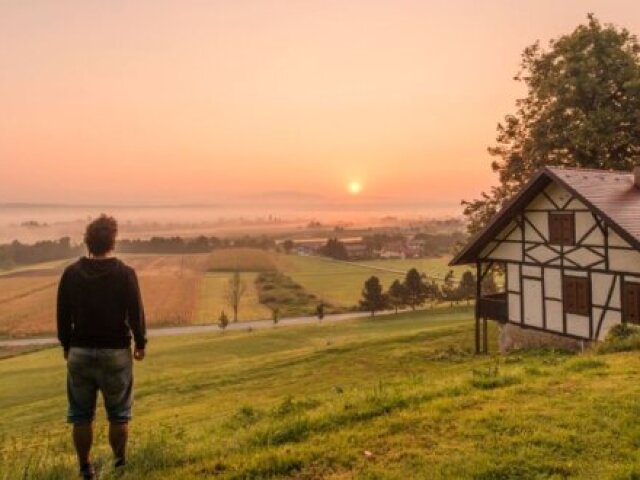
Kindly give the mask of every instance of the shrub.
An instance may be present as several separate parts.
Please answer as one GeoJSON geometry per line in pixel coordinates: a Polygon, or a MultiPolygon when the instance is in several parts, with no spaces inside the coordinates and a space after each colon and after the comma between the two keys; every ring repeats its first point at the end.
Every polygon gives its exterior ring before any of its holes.
{"type": "Polygon", "coordinates": [[[640,328],[627,324],[620,324],[611,328],[608,333],[604,342],[599,345],[596,350],[599,353],[610,353],[640,350],[640,328]]]}

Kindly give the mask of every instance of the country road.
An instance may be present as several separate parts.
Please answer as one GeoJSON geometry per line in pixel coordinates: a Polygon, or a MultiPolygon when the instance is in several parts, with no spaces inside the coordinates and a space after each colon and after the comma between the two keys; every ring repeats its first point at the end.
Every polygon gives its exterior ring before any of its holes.
{"type": "MultiPolygon", "coordinates": [[[[300,325],[311,324],[320,322],[316,316],[299,316],[280,319],[276,327],[271,320],[259,320],[231,323],[227,327],[226,331],[246,331],[250,329],[256,329],[275,328],[300,325]]],[[[149,328],[147,332],[149,337],[173,336],[203,333],[220,332],[220,329],[217,324],[209,324],[207,325],[195,325],[159,328],[149,328]]],[[[0,348],[6,347],[43,346],[57,344],[58,340],[54,337],[33,337],[31,338],[25,338],[0,340],[0,348]]],[[[327,314],[321,322],[335,322],[365,317],[371,315],[367,312],[351,312],[340,314],[327,314]]],[[[391,311],[378,312],[377,315],[394,313],[391,311]]]]}

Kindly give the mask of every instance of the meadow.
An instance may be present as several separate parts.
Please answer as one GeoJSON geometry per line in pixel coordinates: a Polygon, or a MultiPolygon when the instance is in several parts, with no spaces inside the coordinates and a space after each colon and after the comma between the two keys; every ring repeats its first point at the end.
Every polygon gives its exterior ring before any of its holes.
{"type": "MultiPolygon", "coordinates": [[[[124,261],[136,268],[140,282],[149,326],[161,326],[215,323],[223,309],[229,314],[230,308],[225,297],[225,290],[233,271],[238,270],[248,290],[241,302],[239,321],[271,319],[274,307],[287,316],[306,315],[314,312],[318,303],[327,304],[326,313],[349,311],[357,307],[364,281],[372,275],[378,276],[386,288],[396,279],[402,279],[407,269],[416,268],[430,277],[442,279],[448,270],[448,258],[397,260],[378,260],[355,262],[337,262],[326,258],[290,255],[263,250],[244,248],[218,249],[211,254],[167,255],[121,255],[124,261]],[[268,272],[278,272],[276,284],[272,282],[270,293],[259,289],[266,284],[256,284],[257,277],[268,272]]],[[[13,270],[0,274],[0,337],[33,336],[53,333],[55,329],[55,307],[57,283],[67,261],[59,261],[13,270]]],[[[455,272],[458,277],[464,269],[456,268],[455,272]]]]}
{"type": "MultiPolygon", "coordinates": [[[[472,356],[472,311],[461,307],[334,323],[245,332],[153,339],[146,362],[137,365],[137,387],[129,466],[120,476],[113,473],[106,444],[104,413],[99,414],[95,459],[103,479],[279,478],[326,479],[526,479],[537,478],[632,479],[640,476],[639,429],[637,425],[640,363],[637,353],[571,354],[543,350],[491,356],[472,356]]],[[[64,364],[59,349],[49,349],[0,360],[0,374],[4,388],[0,392],[0,478],[66,479],[75,477],[73,452],[65,425],[64,364]]]]}

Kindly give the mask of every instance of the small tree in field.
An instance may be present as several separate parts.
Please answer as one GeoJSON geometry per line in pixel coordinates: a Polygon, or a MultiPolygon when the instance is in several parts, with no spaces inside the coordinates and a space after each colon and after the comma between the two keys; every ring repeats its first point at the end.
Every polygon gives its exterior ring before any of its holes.
{"type": "Polygon", "coordinates": [[[241,277],[239,272],[235,271],[227,284],[226,297],[227,301],[233,310],[233,321],[238,322],[238,311],[241,300],[245,294],[247,289],[246,284],[241,277]]]}
{"type": "Polygon", "coordinates": [[[275,326],[276,325],[277,325],[279,321],[279,314],[280,316],[279,310],[278,308],[274,308],[272,311],[272,320],[275,326]]]}
{"type": "Polygon", "coordinates": [[[395,313],[398,313],[398,309],[403,307],[407,305],[408,301],[408,296],[406,288],[404,284],[398,280],[395,280],[389,288],[387,295],[389,305],[395,309],[395,313]]]}
{"type": "Polygon", "coordinates": [[[371,312],[371,316],[374,316],[376,311],[385,308],[387,304],[387,300],[379,280],[377,276],[372,276],[365,282],[360,303],[360,307],[371,312]]]}
{"type": "Polygon", "coordinates": [[[445,298],[451,302],[453,306],[453,302],[459,299],[458,294],[459,293],[455,283],[455,276],[453,270],[449,270],[445,276],[442,288],[442,291],[445,298]]]}
{"type": "Polygon", "coordinates": [[[229,323],[229,319],[223,309],[218,319],[218,325],[220,329],[224,331],[227,327],[229,323]]]}
{"type": "Polygon", "coordinates": [[[284,249],[285,253],[289,254],[293,249],[295,246],[294,242],[290,239],[288,239],[284,241],[282,245],[284,249]]]}
{"type": "Polygon", "coordinates": [[[316,309],[316,313],[318,320],[320,320],[321,321],[324,317],[325,313],[324,312],[324,305],[323,303],[319,303],[316,309]]]}
{"type": "Polygon", "coordinates": [[[413,268],[407,272],[404,282],[404,286],[406,290],[407,299],[407,303],[414,311],[418,305],[419,306],[424,304],[428,297],[428,288],[424,281],[424,277],[414,268],[413,268]]]}

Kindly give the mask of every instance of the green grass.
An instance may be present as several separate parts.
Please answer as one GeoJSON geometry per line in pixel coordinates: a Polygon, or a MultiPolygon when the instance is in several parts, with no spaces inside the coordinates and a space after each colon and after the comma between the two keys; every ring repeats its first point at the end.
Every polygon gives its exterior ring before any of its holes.
{"type": "MultiPolygon", "coordinates": [[[[207,324],[216,323],[222,310],[226,312],[230,319],[232,319],[232,310],[225,296],[228,284],[233,274],[229,272],[222,272],[218,273],[209,273],[205,274],[200,284],[194,324],[207,324]]],[[[244,272],[239,275],[246,286],[246,291],[241,299],[238,317],[238,321],[267,319],[271,319],[271,310],[266,306],[260,303],[255,283],[258,272],[244,272]]]]}
{"type": "MultiPolygon", "coordinates": [[[[300,285],[295,282],[289,277],[277,271],[260,272],[255,280],[255,287],[258,293],[258,301],[272,311],[277,310],[280,318],[285,317],[308,315],[315,314],[319,301],[317,296],[307,291],[300,285]]],[[[326,313],[331,313],[337,310],[328,304],[325,309],[326,313]]]]}
{"type": "MultiPolygon", "coordinates": [[[[466,307],[301,327],[275,328],[262,331],[151,339],[147,361],[136,365],[136,403],[131,435],[131,463],[120,479],[212,478],[387,479],[423,478],[444,479],[525,479],[538,478],[631,479],[640,476],[640,430],[638,426],[640,358],[633,353],[571,355],[542,349],[505,356],[472,356],[472,311],[466,307]]],[[[24,354],[0,361],[0,479],[29,478],[74,479],[73,454],[65,425],[64,364],[57,349],[24,354]]],[[[95,458],[104,479],[113,478],[105,435],[104,414],[100,412],[95,458]]]]}
{"type": "MultiPolygon", "coordinates": [[[[442,278],[449,271],[448,258],[397,260],[372,260],[350,263],[338,262],[320,257],[288,255],[278,255],[278,268],[307,290],[321,298],[327,302],[339,307],[348,308],[358,304],[364,283],[370,276],[375,275],[380,279],[383,287],[387,288],[396,279],[402,280],[409,269],[416,268],[427,275],[442,278]],[[397,270],[397,272],[383,270],[397,270]]],[[[453,270],[460,276],[464,269],[459,267],[453,270]]]]}

